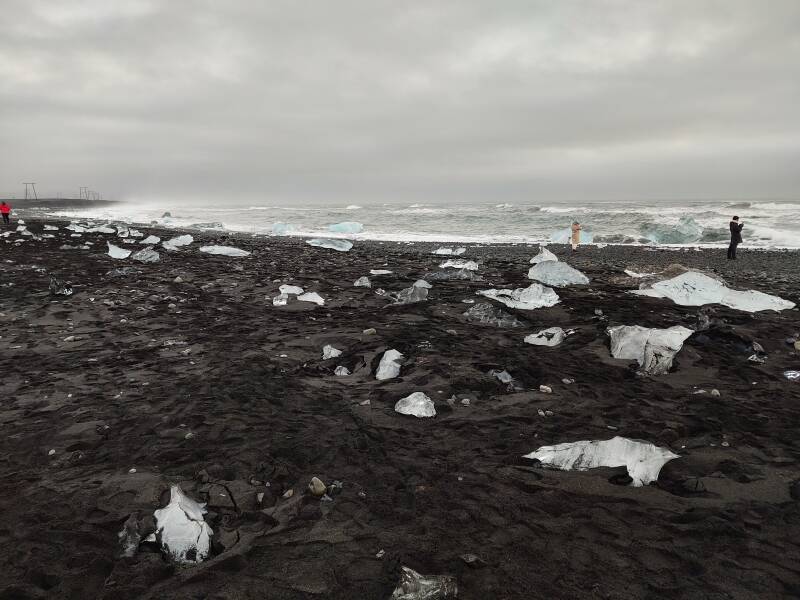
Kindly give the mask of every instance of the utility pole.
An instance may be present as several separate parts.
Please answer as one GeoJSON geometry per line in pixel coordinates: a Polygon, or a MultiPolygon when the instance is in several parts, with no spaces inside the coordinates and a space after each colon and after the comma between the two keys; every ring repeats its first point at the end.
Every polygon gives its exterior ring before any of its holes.
{"type": "Polygon", "coordinates": [[[33,198],[38,200],[38,198],[35,187],[35,182],[23,182],[25,186],[25,199],[28,200],[29,198],[29,190],[28,186],[31,186],[33,197],[33,198]]]}

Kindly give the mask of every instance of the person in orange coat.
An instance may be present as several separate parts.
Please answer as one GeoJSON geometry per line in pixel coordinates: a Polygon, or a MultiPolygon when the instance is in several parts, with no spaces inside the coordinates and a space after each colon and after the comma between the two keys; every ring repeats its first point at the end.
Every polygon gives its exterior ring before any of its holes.
{"type": "Polygon", "coordinates": [[[0,202],[0,215],[2,215],[3,222],[6,226],[10,224],[10,218],[11,206],[4,201],[0,202]]]}
{"type": "Polygon", "coordinates": [[[572,250],[575,251],[579,243],[580,239],[581,226],[578,221],[574,221],[571,227],[571,242],[572,250]]]}

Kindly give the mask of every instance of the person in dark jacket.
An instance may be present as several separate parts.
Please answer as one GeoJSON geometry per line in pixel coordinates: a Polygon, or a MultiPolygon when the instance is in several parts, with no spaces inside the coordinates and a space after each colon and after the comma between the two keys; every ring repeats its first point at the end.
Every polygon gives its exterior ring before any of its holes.
{"type": "Polygon", "coordinates": [[[739,216],[734,216],[729,224],[731,235],[731,239],[727,254],[727,258],[730,260],[736,260],[736,251],[737,247],[742,241],[741,232],[743,228],[743,223],[739,223],[739,216]]]}

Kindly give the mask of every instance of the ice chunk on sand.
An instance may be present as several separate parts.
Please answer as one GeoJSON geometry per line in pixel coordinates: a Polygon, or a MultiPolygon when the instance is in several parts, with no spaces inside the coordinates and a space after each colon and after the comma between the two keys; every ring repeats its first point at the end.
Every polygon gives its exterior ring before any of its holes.
{"type": "Polygon", "coordinates": [[[464,254],[466,251],[466,247],[449,248],[445,247],[441,247],[434,251],[433,254],[440,255],[451,255],[456,256],[464,254]]]}
{"type": "Polygon", "coordinates": [[[685,340],[694,333],[691,329],[680,326],[675,326],[665,329],[647,328],[636,325],[632,326],[625,326],[621,325],[608,328],[607,332],[611,339],[610,344],[611,353],[614,358],[636,360],[644,372],[656,375],[668,373],[672,365],[674,356],[680,351],[685,340]]]}
{"type": "Polygon", "coordinates": [[[327,227],[331,232],[349,234],[355,234],[359,233],[363,231],[363,224],[356,222],[342,222],[340,223],[332,224],[327,227]]]}
{"type": "Polygon", "coordinates": [[[157,537],[160,541],[163,551],[179,563],[198,563],[207,558],[210,548],[210,536],[214,533],[204,520],[203,515],[207,512],[204,504],[198,503],[184,494],[178,485],[172,485],[171,490],[170,502],[165,508],[154,511],[157,537]]]}
{"type": "Polygon", "coordinates": [[[324,299],[316,292],[307,292],[297,296],[297,300],[303,302],[309,302],[314,303],[321,306],[325,303],[324,299]]]}
{"type": "Polygon", "coordinates": [[[277,222],[272,225],[271,231],[273,235],[287,235],[295,230],[295,226],[290,224],[281,222],[277,222]]]}
{"type": "Polygon", "coordinates": [[[108,254],[111,258],[118,259],[125,259],[129,257],[132,251],[120,248],[107,242],[108,248],[108,254]]]}
{"type": "Polygon", "coordinates": [[[304,293],[303,287],[288,285],[284,284],[279,287],[279,295],[273,298],[273,306],[284,306],[288,303],[289,295],[300,295],[304,293]]]}
{"type": "Polygon", "coordinates": [[[457,598],[458,591],[456,578],[448,575],[438,576],[424,576],[407,567],[402,566],[400,580],[391,597],[390,600],[451,600],[457,598]]]}
{"type": "Polygon", "coordinates": [[[71,223],[64,228],[66,229],[77,233],[81,233],[86,231],[86,227],[73,223],[71,223]]]}
{"type": "Polygon", "coordinates": [[[364,287],[371,288],[371,283],[368,277],[364,276],[363,276],[359,278],[353,283],[354,287],[364,287]]]}
{"type": "Polygon", "coordinates": [[[322,239],[317,238],[306,241],[307,244],[315,247],[326,248],[341,252],[347,252],[353,247],[353,243],[347,240],[322,239]]]}
{"type": "Polygon", "coordinates": [[[544,465],[563,470],[586,470],[598,467],[614,467],[625,466],[632,481],[631,486],[639,487],[657,480],[661,468],[669,461],[680,457],[667,449],[646,442],[619,437],[615,437],[609,440],[580,441],[549,446],[544,446],[523,457],[538,460],[544,465]]]}
{"type": "Polygon", "coordinates": [[[117,533],[121,551],[121,555],[125,557],[132,557],[136,554],[141,540],[141,536],[139,528],[139,524],[135,514],[131,514],[124,524],[122,529],[117,533]]]}
{"type": "Polygon", "coordinates": [[[349,369],[347,367],[343,366],[337,366],[334,371],[335,376],[349,376],[351,373],[349,369]]]}
{"type": "Polygon", "coordinates": [[[425,301],[427,298],[430,285],[417,285],[420,283],[427,283],[419,279],[413,286],[401,290],[394,295],[394,304],[407,304],[425,301]]]}
{"type": "Polygon", "coordinates": [[[199,248],[200,251],[209,254],[233,257],[242,257],[252,254],[248,251],[234,247],[229,246],[212,245],[208,246],[203,246],[199,248]]]}
{"type": "Polygon", "coordinates": [[[139,241],[140,244],[147,245],[153,245],[157,244],[162,240],[158,237],[153,235],[151,235],[139,241]]]}
{"type": "Polygon", "coordinates": [[[698,271],[689,271],[672,278],[651,283],[642,284],[641,289],[629,292],[637,295],[661,298],[667,298],[680,305],[689,306],[698,306],[708,304],[720,304],[738,310],[749,312],[756,312],[766,310],[772,310],[779,311],[794,308],[794,303],[776,296],[753,290],[741,291],[728,288],[725,283],[698,271]]]}
{"type": "Polygon", "coordinates": [[[537,264],[549,261],[558,262],[558,257],[545,247],[541,246],[538,254],[531,259],[530,262],[532,264],[537,264]]]}
{"type": "Polygon", "coordinates": [[[548,260],[537,264],[530,268],[528,274],[528,278],[539,281],[547,285],[558,287],[562,287],[570,285],[580,285],[589,283],[589,279],[583,273],[564,262],[548,260]]]}
{"type": "Polygon", "coordinates": [[[551,288],[542,285],[538,283],[535,283],[526,288],[508,289],[493,289],[478,291],[477,294],[499,301],[509,307],[527,310],[553,306],[559,302],[559,298],[556,292],[551,288]]]}
{"type": "Polygon", "coordinates": [[[325,345],[323,348],[322,359],[327,360],[331,358],[335,358],[343,354],[343,352],[330,345],[325,345]]]}
{"type": "Polygon", "coordinates": [[[624,273],[630,277],[635,278],[639,278],[648,277],[654,275],[654,273],[639,273],[625,268],[624,273]]]}
{"type": "Polygon", "coordinates": [[[403,358],[403,354],[393,348],[385,352],[380,362],[375,376],[377,380],[385,380],[394,378],[399,376],[401,368],[401,362],[403,358]]]}
{"type": "Polygon", "coordinates": [[[440,268],[449,268],[464,269],[472,271],[477,271],[479,267],[478,263],[474,261],[462,259],[451,259],[439,264],[440,268]]]}
{"type": "Polygon", "coordinates": [[[42,228],[46,231],[58,231],[60,227],[45,224],[42,228]]]}
{"type": "Polygon", "coordinates": [[[61,295],[68,296],[72,295],[73,291],[72,287],[68,284],[64,283],[51,274],[49,282],[49,290],[52,295],[61,295]]]}
{"type": "Polygon", "coordinates": [[[292,294],[296,295],[303,294],[304,291],[302,287],[286,284],[282,284],[284,285],[279,286],[279,291],[283,294],[292,294]]]}
{"type": "Polygon", "coordinates": [[[498,327],[515,328],[523,327],[524,325],[521,321],[514,316],[491,304],[486,302],[482,302],[474,305],[463,314],[469,322],[475,322],[498,327]]]}
{"type": "Polygon", "coordinates": [[[551,327],[525,337],[523,342],[534,345],[551,346],[556,346],[563,342],[568,333],[559,327],[551,327]]]}
{"type": "Polygon", "coordinates": [[[417,287],[421,288],[432,289],[433,286],[429,283],[423,279],[420,279],[415,281],[412,285],[412,287],[417,287]]]}
{"type": "Polygon", "coordinates": [[[433,402],[428,396],[421,392],[415,392],[410,395],[399,400],[395,406],[395,411],[401,414],[412,415],[420,418],[425,417],[434,417],[436,413],[433,402]]]}
{"type": "Polygon", "coordinates": [[[183,246],[191,244],[194,240],[193,241],[193,236],[186,234],[188,235],[181,235],[166,241],[162,242],[162,246],[166,249],[171,251],[183,246]]]}
{"type": "Polygon", "coordinates": [[[390,270],[380,269],[371,269],[370,272],[371,275],[376,276],[392,274],[394,272],[390,270]]]}
{"type": "Polygon", "coordinates": [[[137,261],[145,263],[152,263],[160,261],[160,256],[158,252],[151,248],[145,248],[133,254],[132,258],[137,261]]]}
{"type": "Polygon", "coordinates": [[[112,234],[117,233],[115,229],[109,226],[105,225],[101,225],[86,229],[86,233],[95,233],[112,234]]]}

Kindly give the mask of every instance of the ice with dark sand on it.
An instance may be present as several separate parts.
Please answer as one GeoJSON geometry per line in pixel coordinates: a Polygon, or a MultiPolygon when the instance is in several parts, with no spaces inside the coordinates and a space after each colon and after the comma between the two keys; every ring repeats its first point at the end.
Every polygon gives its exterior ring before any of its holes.
{"type": "MultiPolygon", "coordinates": [[[[357,242],[348,252],[312,246],[302,240],[192,231],[193,243],[170,247],[152,264],[108,256],[108,243],[129,250],[117,234],[83,231],[78,247],[62,221],[43,238],[44,222],[27,219],[27,231],[0,237],[0,360],[2,387],[0,598],[387,599],[410,572],[439,577],[462,598],[779,598],[800,596],[800,382],[783,374],[800,369],[800,312],[795,308],[751,313],[720,305],[684,306],[665,298],[631,294],[643,281],[624,272],[656,273],[675,263],[712,273],[734,290],[756,290],[799,302],[800,251],[740,251],[740,261],[728,262],[723,250],[663,249],[624,246],[548,247],[556,256],[587,276],[589,284],[557,287],[557,303],[522,311],[477,294],[482,291],[529,288],[527,273],[538,245],[471,245],[458,258],[478,262],[480,280],[425,277],[442,270],[438,244],[357,242]],[[665,375],[642,374],[636,360],[611,358],[607,329],[618,325],[692,329],[665,375]],[[164,555],[164,514],[168,506],[184,530],[210,531],[210,544],[178,563],[164,555]],[[617,451],[640,447],[670,459],[633,481],[617,451]],[[581,468],[558,470],[528,458],[540,449],[579,442],[568,462],[581,468]],[[432,399],[435,415],[424,419],[394,411],[398,402],[417,391],[432,399]],[[573,332],[555,347],[524,343],[525,337],[556,326],[573,332]],[[422,278],[433,285],[413,303],[395,304],[393,298],[422,278]],[[400,368],[396,377],[376,379],[377,367],[390,349],[400,368]],[[654,445],[606,444],[602,460],[574,453],[617,438],[654,445]],[[287,293],[285,304],[272,301],[289,285],[324,298],[324,305],[287,293]],[[169,499],[177,484],[195,520],[183,521],[181,504],[169,499]],[[366,288],[353,283],[377,268],[390,272],[366,288]],[[73,289],[72,295],[50,293],[50,276],[73,289]],[[486,302],[498,311],[465,311],[486,302]],[[503,383],[492,374],[504,371],[513,379],[503,383]],[[322,358],[326,345],[342,353],[322,358]]],[[[171,241],[183,232],[136,225],[142,235],[171,241]]]]}

